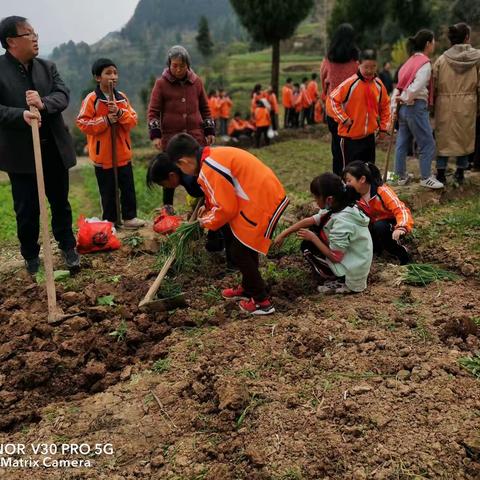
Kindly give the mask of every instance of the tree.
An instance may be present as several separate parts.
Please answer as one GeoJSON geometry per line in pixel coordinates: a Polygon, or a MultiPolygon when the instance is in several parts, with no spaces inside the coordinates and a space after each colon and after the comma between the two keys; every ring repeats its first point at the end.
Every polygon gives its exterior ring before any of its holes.
{"type": "Polygon", "coordinates": [[[293,34],[298,25],[308,14],[311,10],[314,4],[314,0],[230,0],[231,5],[237,14],[243,26],[247,29],[254,40],[266,45],[272,45],[272,61],[271,84],[275,93],[278,94],[280,54],[280,41],[290,38],[293,34]]]}
{"type": "Polygon", "coordinates": [[[198,29],[198,33],[196,37],[197,47],[198,49],[205,59],[208,59],[212,55],[213,51],[213,43],[210,36],[210,32],[207,18],[205,16],[201,16],[199,22],[198,29]]]}
{"type": "Polygon", "coordinates": [[[458,22],[462,21],[467,23],[472,26],[480,26],[480,2],[477,0],[457,0],[452,4],[451,11],[452,22],[458,22]]]}

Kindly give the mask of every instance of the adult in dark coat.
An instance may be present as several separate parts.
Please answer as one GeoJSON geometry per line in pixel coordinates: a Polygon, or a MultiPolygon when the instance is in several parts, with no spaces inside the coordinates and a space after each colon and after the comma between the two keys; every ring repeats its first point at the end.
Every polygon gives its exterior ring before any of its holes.
{"type": "Polygon", "coordinates": [[[39,208],[31,127],[31,120],[36,116],[29,111],[29,106],[36,106],[40,112],[40,134],[46,192],[52,212],[52,229],[68,267],[79,267],[79,257],[75,249],[76,242],[72,230],[72,213],[68,200],[69,184],[68,169],[76,163],[72,140],[64,123],[61,113],[67,106],[69,101],[69,92],[60,77],[55,66],[52,62],[37,58],[38,52],[38,35],[24,17],[12,16],[3,19],[0,23],[0,41],[6,52],[0,59],[0,170],[6,171],[10,179],[17,224],[17,233],[27,269],[32,275],[39,269],[39,208]]]}
{"type": "MultiPolygon", "coordinates": [[[[183,47],[178,45],[171,47],[167,55],[167,66],[160,77],[156,81],[152,91],[147,115],[150,138],[157,149],[165,151],[169,140],[178,133],[187,133],[194,137],[202,146],[214,143],[215,127],[208,104],[208,100],[201,80],[191,68],[189,52],[183,47]]],[[[164,188],[164,203],[168,204],[168,199],[173,198],[171,192],[164,188]]]]}

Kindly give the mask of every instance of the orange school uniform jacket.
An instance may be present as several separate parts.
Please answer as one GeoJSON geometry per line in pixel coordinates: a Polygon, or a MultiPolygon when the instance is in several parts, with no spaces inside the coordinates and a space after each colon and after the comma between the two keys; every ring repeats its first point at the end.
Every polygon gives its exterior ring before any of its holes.
{"type": "Polygon", "coordinates": [[[231,99],[229,97],[225,96],[226,97],[219,97],[219,117],[228,119],[229,118],[231,114],[231,110],[233,103],[231,99]]]}
{"type": "Polygon", "coordinates": [[[267,254],[276,225],[279,219],[289,202],[282,185],[271,169],[265,165],[257,158],[245,150],[232,147],[205,147],[202,152],[198,182],[205,194],[207,211],[204,216],[204,226],[210,230],[217,230],[225,224],[229,224],[235,237],[243,244],[260,253],[267,254]]]}
{"type": "Polygon", "coordinates": [[[232,136],[235,131],[242,131],[247,128],[255,131],[255,127],[249,122],[245,120],[241,119],[237,120],[234,118],[230,120],[228,127],[228,136],[232,136]]]}
{"type": "Polygon", "coordinates": [[[312,100],[314,102],[319,98],[318,91],[318,85],[316,81],[315,80],[311,80],[307,85],[307,91],[309,96],[312,100]]]}
{"type": "Polygon", "coordinates": [[[369,201],[367,202],[362,198],[357,202],[359,207],[371,220],[372,223],[382,220],[387,220],[396,219],[395,229],[403,229],[407,234],[412,231],[414,223],[412,215],[409,209],[398,197],[391,187],[385,184],[378,186],[372,184],[371,188],[369,201]]]}
{"type": "Polygon", "coordinates": [[[389,96],[382,82],[376,77],[371,80],[366,80],[359,71],[340,84],[327,98],[327,115],[331,116],[338,124],[338,135],[342,137],[348,137],[352,139],[358,139],[363,138],[373,133],[378,129],[383,132],[387,132],[390,118],[389,96]],[[348,119],[352,120],[352,124],[348,126],[344,124],[348,119]]]}
{"type": "Polygon", "coordinates": [[[293,103],[293,92],[292,88],[286,85],[285,84],[282,88],[282,103],[285,109],[286,108],[291,108],[294,106],[293,103]]]}
{"type": "Polygon", "coordinates": [[[279,109],[278,105],[278,101],[276,96],[275,93],[271,92],[273,93],[267,93],[266,92],[265,97],[270,104],[271,108],[271,111],[276,114],[278,114],[279,109]]]}
{"type": "Polygon", "coordinates": [[[220,116],[220,104],[219,99],[217,96],[213,96],[208,98],[208,105],[213,119],[215,120],[219,118],[220,116]]]}
{"type": "Polygon", "coordinates": [[[271,125],[271,117],[269,112],[267,108],[265,107],[256,107],[254,113],[255,126],[258,128],[259,127],[267,127],[271,125]]]}
{"type": "MultiPolygon", "coordinates": [[[[108,112],[107,99],[98,86],[97,89],[86,96],[82,103],[80,111],[76,121],[78,127],[87,137],[89,157],[95,165],[107,169],[112,168],[112,154],[111,127],[108,117],[108,112]]],[[[130,131],[137,123],[137,115],[135,111],[131,106],[126,96],[121,92],[114,90],[115,97],[115,101],[121,113],[116,124],[116,150],[117,164],[119,167],[128,164],[132,156],[131,148],[130,131]]]]}

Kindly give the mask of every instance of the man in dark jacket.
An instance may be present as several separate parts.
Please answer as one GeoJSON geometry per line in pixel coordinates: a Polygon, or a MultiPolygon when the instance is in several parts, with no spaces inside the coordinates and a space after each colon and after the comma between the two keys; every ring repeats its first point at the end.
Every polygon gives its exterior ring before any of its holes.
{"type": "Polygon", "coordinates": [[[3,19],[0,23],[0,43],[6,50],[5,55],[0,56],[0,169],[7,172],[10,179],[17,224],[17,233],[27,270],[32,274],[37,273],[39,266],[39,208],[31,128],[31,122],[35,115],[29,112],[29,107],[33,105],[40,111],[40,134],[46,194],[50,204],[52,216],[52,229],[68,268],[75,268],[79,266],[79,256],[75,249],[76,242],[72,229],[72,211],[68,200],[69,184],[68,169],[76,163],[75,154],[71,138],[63,121],[61,113],[67,106],[69,101],[69,92],[60,77],[54,64],[48,61],[36,58],[38,54],[38,35],[24,17],[12,16],[3,19]]]}

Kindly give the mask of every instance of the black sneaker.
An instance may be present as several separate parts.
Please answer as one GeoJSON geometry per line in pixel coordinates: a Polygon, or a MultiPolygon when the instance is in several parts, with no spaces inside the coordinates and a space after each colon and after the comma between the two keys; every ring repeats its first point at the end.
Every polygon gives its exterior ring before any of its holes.
{"type": "Polygon", "coordinates": [[[62,254],[65,261],[66,265],[69,269],[78,269],[80,266],[80,257],[75,248],[74,248],[66,250],[62,250],[62,254]]]}
{"type": "Polygon", "coordinates": [[[25,266],[29,274],[34,275],[39,271],[40,266],[40,262],[39,257],[36,257],[32,259],[25,259],[25,266]]]}

